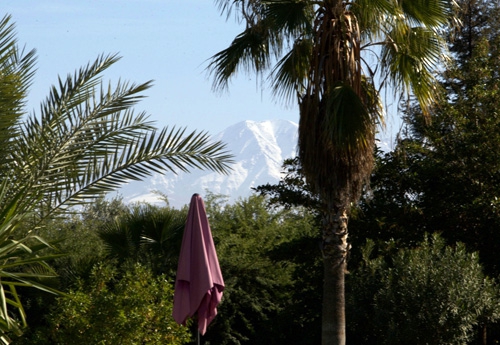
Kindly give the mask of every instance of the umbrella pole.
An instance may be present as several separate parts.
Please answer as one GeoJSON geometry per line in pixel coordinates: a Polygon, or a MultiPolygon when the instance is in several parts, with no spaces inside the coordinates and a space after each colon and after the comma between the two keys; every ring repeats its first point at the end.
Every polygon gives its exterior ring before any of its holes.
{"type": "Polygon", "coordinates": [[[197,328],[197,345],[200,345],[200,332],[197,328]]]}

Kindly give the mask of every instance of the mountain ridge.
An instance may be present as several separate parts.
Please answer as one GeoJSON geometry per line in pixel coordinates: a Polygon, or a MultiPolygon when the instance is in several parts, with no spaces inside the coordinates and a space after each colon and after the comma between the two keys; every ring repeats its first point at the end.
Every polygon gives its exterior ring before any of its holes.
{"type": "Polygon", "coordinates": [[[138,182],[131,182],[120,189],[119,193],[126,203],[145,202],[156,204],[163,203],[162,197],[156,191],[167,197],[171,207],[179,208],[189,203],[192,194],[197,193],[203,197],[207,191],[228,196],[228,202],[234,202],[239,198],[248,196],[253,192],[250,188],[269,183],[277,183],[280,179],[283,160],[294,157],[296,153],[298,133],[298,124],[287,120],[270,120],[258,122],[250,120],[246,120],[230,126],[211,138],[215,141],[221,141],[227,145],[227,149],[233,154],[235,163],[231,166],[233,170],[228,175],[224,175],[210,171],[194,170],[189,173],[180,172],[176,175],[172,173],[156,174],[144,181],[138,182]]]}
{"type": "MultiPolygon", "coordinates": [[[[166,196],[171,207],[180,208],[189,203],[192,194],[197,193],[204,197],[208,191],[215,194],[221,194],[227,196],[230,204],[242,197],[248,197],[252,192],[252,187],[268,184],[277,184],[282,176],[282,165],[284,160],[295,157],[297,149],[298,133],[298,124],[287,120],[270,120],[258,122],[250,120],[246,120],[232,125],[212,137],[212,141],[221,141],[227,145],[226,147],[234,156],[233,170],[227,175],[196,169],[188,173],[179,171],[177,175],[172,173],[156,174],[144,181],[138,182],[131,182],[120,189],[118,193],[126,203],[143,202],[154,204],[164,204],[163,196],[166,196]]],[[[379,134],[377,144],[383,152],[391,151],[391,140],[387,138],[383,139],[379,134]]]]}

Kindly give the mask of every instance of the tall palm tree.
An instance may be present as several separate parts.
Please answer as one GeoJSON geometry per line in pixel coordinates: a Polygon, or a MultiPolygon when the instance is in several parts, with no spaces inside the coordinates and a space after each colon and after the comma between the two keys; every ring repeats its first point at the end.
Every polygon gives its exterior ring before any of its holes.
{"type": "Polygon", "coordinates": [[[323,344],[345,344],[344,279],[348,251],[347,228],[350,206],[357,201],[372,170],[376,125],[382,122],[383,108],[380,95],[381,87],[388,86],[407,97],[411,94],[419,101],[425,113],[434,102],[436,83],[433,74],[445,56],[445,43],[441,34],[453,17],[453,0],[327,0],[323,1],[293,0],[217,0],[220,10],[229,16],[235,11],[237,18],[245,24],[245,30],[235,38],[228,48],[214,55],[208,68],[214,77],[214,89],[221,90],[227,88],[229,80],[242,68],[262,76],[267,72],[274,94],[287,100],[298,100],[300,113],[298,153],[306,179],[320,198],[324,215],[322,229],[325,271],[322,331],[323,344]]]}
{"type": "Polygon", "coordinates": [[[187,132],[183,129],[169,128],[158,130],[144,113],[134,114],[132,107],[143,97],[142,93],[151,86],[150,82],[138,85],[119,82],[116,86],[103,86],[101,74],[119,59],[116,55],[100,56],[96,60],[65,79],[60,78],[58,85],[52,87],[46,101],[42,103],[39,114],[28,114],[25,110],[26,97],[34,73],[35,51],[24,52],[18,48],[11,18],[6,15],[0,22],[0,342],[8,343],[7,332],[20,333],[25,320],[24,310],[16,290],[17,286],[32,286],[54,292],[54,290],[40,283],[41,278],[53,276],[53,272],[45,261],[59,254],[44,255],[39,251],[52,245],[36,235],[36,230],[50,219],[83,205],[119,187],[126,181],[139,180],[153,173],[184,171],[194,168],[208,169],[222,173],[228,172],[231,158],[222,142],[211,142],[207,132],[187,132]]]}

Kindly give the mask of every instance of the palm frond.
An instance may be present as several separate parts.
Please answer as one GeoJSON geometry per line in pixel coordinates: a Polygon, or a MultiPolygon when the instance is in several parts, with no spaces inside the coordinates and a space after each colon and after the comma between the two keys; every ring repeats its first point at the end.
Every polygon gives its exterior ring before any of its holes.
{"type": "Polygon", "coordinates": [[[155,172],[176,171],[186,171],[191,168],[209,169],[226,174],[231,162],[229,153],[224,150],[225,146],[219,142],[212,143],[206,133],[188,132],[178,129],[156,131],[144,112],[136,116],[130,108],[143,97],[142,92],[152,86],[150,82],[137,85],[119,82],[115,88],[103,88],[99,74],[117,60],[115,56],[107,57],[101,56],[93,63],[82,69],[73,78],[69,76],[65,83],[61,82],[58,90],[54,89],[42,108],[41,119],[32,114],[25,123],[22,132],[10,143],[15,149],[12,155],[12,169],[17,179],[11,181],[14,187],[21,184],[27,189],[32,200],[43,200],[44,217],[67,206],[79,205],[117,188],[127,181],[141,179],[155,172]],[[100,82],[100,94],[96,96],[95,89],[100,82]]]}
{"type": "Polygon", "coordinates": [[[87,102],[95,93],[95,89],[101,82],[101,76],[103,72],[120,59],[116,54],[111,55],[101,55],[92,63],[90,63],[85,67],[80,68],[73,76],[68,75],[65,81],[59,76],[59,90],[56,86],[52,86],[50,93],[45,102],[42,103],[41,107],[42,123],[50,123],[53,117],[57,119],[61,116],[67,115],[67,109],[72,109],[83,103],[87,102]]]}
{"type": "Polygon", "coordinates": [[[365,42],[371,42],[379,40],[383,35],[385,22],[389,19],[398,14],[397,1],[379,0],[355,0],[348,9],[354,14],[358,21],[360,27],[361,37],[365,42]]]}
{"type": "MultiPolygon", "coordinates": [[[[47,292],[57,293],[56,290],[39,282],[42,277],[55,277],[55,273],[45,261],[60,257],[61,254],[50,254],[40,255],[40,251],[52,246],[34,235],[29,235],[19,240],[10,238],[30,214],[30,210],[36,206],[24,204],[20,198],[23,194],[21,190],[16,197],[10,199],[10,202],[0,202],[2,206],[0,216],[0,329],[3,333],[13,332],[19,336],[22,332],[22,328],[26,326],[26,317],[24,309],[15,287],[22,286],[34,287],[47,292]],[[15,309],[21,321],[12,316],[11,309],[15,309]],[[33,271],[28,271],[31,266],[33,271]]],[[[11,194],[6,192],[10,185],[4,182],[0,187],[0,199],[8,198],[11,194]]],[[[1,337],[7,345],[10,340],[6,337],[1,337]]]]}
{"type": "Polygon", "coordinates": [[[271,61],[269,35],[265,27],[259,26],[253,26],[248,28],[234,39],[230,46],[211,57],[211,61],[207,68],[214,75],[213,90],[223,90],[227,89],[230,79],[242,68],[245,72],[255,72],[260,73],[270,67],[271,61]]]}
{"type": "Polygon", "coordinates": [[[101,229],[98,230],[98,234],[104,245],[105,251],[109,257],[116,258],[122,260],[133,258],[135,258],[139,250],[141,229],[137,228],[131,223],[124,220],[115,220],[115,221],[106,225],[101,229]]]}
{"type": "Polygon", "coordinates": [[[89,159],[87,165],[78,166],[79,172],[71,174],[74,178],[65,182],[60,180],[61,184],[66,183],[65,188],[56,188],[56,199],[69,201],[72,199],[79,200],[114,190],[127,181],[138,180],[155,173],[187,171],[191,168],[208,169],[222,173],[228,172],[232,156],[225,150],[225,145],[220,142],[211,142],[208,134],[201,132],[193,132],[186,134],[184,129],[177,129],[175,127],[170,130],[166,128],[158,132],[153,132],[134,141],[127,146],[123,145],[122,150],[109,152],[107,156],[97,157],[93,160],[89,159]]]}
{"type": "Polygon", "coordinates": [[[314,6],[306,1],[298,0],[264,0],[260,2],[264,7],[263,11],[270,25],[270,29],[278,34],[283,35],[283,41],[292,41],[303,37],[312,35],[314,15],[314,6]]]}
{"type": "Polygon", "coordinates": [[[34,50],[27,53],[18,49],[9,15],[0,20],[0,150],[2,154],[0,158],[0,341],[7,343],[6,331],[20,333],[25,324],[25,313],[17,291],[17,287],[32,287],[52,293],[58,293],[42,281],[55,276],[47,262],[61,256],[52,244],[32,234],[47,220],[69,207],[83,204],[119,187],[128,180],[138,180],[155,172],[187,171],[192,168],[209,169],[226,174],[231,163],[231,156],[221,142],[212,142],[205,132],[186,133],[184,129],[157,129],[145,113],[135,114],[131,108],[144,97],[143,92],[151,86],[151,82],[136,84],[118,82],[116,86],[103,85],[102,73],[120,59],[115,55],[103,55],[66,78],[61,77],[41,106],[41,113],[26,116],[24,108],[28,89],[33,75],[34,50]]]}
{"type": "Polygon", "coordinates": [[[233,10],[240,12],[242,20],[247,24],[245,30],[235,38],[229,47],[212,56],[211,61],[207,68],[213,78],[213,89],[218,91],[227,89],[230,80],[239,72],[263,74],[271,72],[269,79],[274,80],[272,73],[279,73],[283,81],[297,83],[277,88],[277,83],[273,83],[275,95],[288,97],[293,89],[300,89],[305,71],[296,72],[292,78],[285,77],[285,73],[291,70],[285,62],[291,59],[303,61],[305,57],[300,57],[292,52],[283,57],[283,49],[289,46],[295,46],[295,50],[304,53],[303,49],[306,45],[297,42],[301,40],[305,42],[311,37],[314,14],[314,6],[308,2],[296,0],[277,0],[255,1],[235,1],[231,3],[227,1],[218,1],[223,10],[229,13],[233,10]],[[276,67],[271,71],[271,66],[277,60],[281,60],[280,67],[276,67]]]}
{"type": "Polygon", "coordinates": [[[453,7],[457,5],[452,0],[402,0],[399,3],[401,9],[405,16],[414,27],[418,26],[435,27],[446,26],[449,22],[451,16],[453,12],[453,7]]]}
{"type": "Polygon", "coordinates": [[[2,152],[0,159],[0,178],[9,173],[10,161],[10,153],[15,150],[10,144],[11,138],[15,136],[19,131],[19,123],[25,113],[25,98],[28,88],[32,81],[35,60],[34,51],[25,52],[17,47],[14,29],[14,24],[11,24],[11,16],[5,16],[0,22],[0,131],[0,148],[2,152]]]}
{"type": "Polygon", "coordinates": [[[175,244],[179,244],[182,237],[186,220],[186,215],[175,210],[164,208],[161,209],[149,206],[145,211],[146,216],[143,223],[145,225],[143,229],[142,238],[143,244],[149,246],[153,245],[158,250],[164,249],[165,245],[169,245],[173,248],[178,248],[170,242],[174,242],[175,244]]]}
{"type": "Polygon", "coordinates": [[[333,149],[338,156],[347,159],[353,156],[356,151],[370,150],[372,143],[374,124],[372,116],[365,103],[354,90],[350,85],[340,84],[332,89],[332,93],[327,98],[325,116],[323,123],[324,129],[322,136],[322,140],[325,146],[333,145],[333,149]]]}
{"type": "Polygon", "coordinates": [[[252,6],[253,4],[259,1],[247,0],[215,0],[215,5],[220,9],[221,14],[226,14],[226,18],[228,18],[234,13],[236,20],[241,21],[244,13],[249,12],[248,8],[252,6]]]}
{"type": "Polygon", "coordinates": [[[273,91],[275,96],[286,100],[287,101],[296,100],[297,94],[301,94],[304,92],[307,78],[310,66],[310,58],[312,51],[312,41],[309,39],[295,40],[293,47],[275,66],[270,77],[273,83],[273,91]]]}
{"type": "MultiPolygon", "coordinates": [[[[203,132],[196,132],[186,133],[186,129],[166,128],[160,131],[144,132],[137,132],[135,137],[128,140],[113,138],[113,133],[121,138],[122,132],[134,129],[137,125],[134,121],[130,122],[126,121],[130,126],[125,126],[122,130],[111,121],[112,129],[101,129],[106,140],[99,138],[89,141],[87,145],[77,142],[82,147],[55,153],[59,158],[46,157],[41,160],[54,162],[43,170],[37,170],[37,184],[32,187],[44,196],[44,204],[50,206],[51,212],[71,206],[80,205],[118,188],[128,181],[139,180],[154,173],[186,171],[193,168],[212,170],[221,173],[229,172],[232,157],[225,149],[225,145],[220,142],[212,142],[208,134],[203,132]]],[[[50,212],[44,215],[49,216],[50,212]]]]}
{"type": "Polygon", "coordinates": [[[436,101],[436,97],[439,93],[437,89],[439,88],[436,78],[434,76],[443,60],[443,56],[445,52],[442,48],[444,45],[443,39],[433,31],[420,27],[412,28],[400,22],[391,33],[388,37],[388,43],[384,45],[381,54],[381,65],[383,73],[387,74],[392,82],[392,86],[399,86],[409,94],[411,90],[422,107],[424,114],[428,114],[430,106],[436,101]]]}

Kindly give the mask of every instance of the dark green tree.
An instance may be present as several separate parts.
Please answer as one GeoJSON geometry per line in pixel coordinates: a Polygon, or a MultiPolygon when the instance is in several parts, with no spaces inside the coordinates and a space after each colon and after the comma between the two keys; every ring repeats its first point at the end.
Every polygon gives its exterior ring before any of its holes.
{"type": "MultiPolygon", "coordinates": [[[[225,204],[223,197],[208,194],[205,201],[226,287],[218,315],[203,338],[203,343],[232,344],[251,344],[255,343],[278,344],[288,343],[317,344],[320,340],[322,262],[318,252],[319,240],[313,217],[302,209],[269,208],[265,198],[254,196],[231,205],[225,204]]],[[[159,276],[157,272],[166,272],[167,284],[173,285],[187,209],[179,210],[142,204],[130,205],[116,217],[108,218],[109,205],[116,205],[116,200],[100,202],[86,208],[80,218],[70,217],[53,222],[55,228],[75,236],[59,244],[62,250],[69,248],[75,250],[69,258],[58,259],[53,265],[60,277],[60,290],[70,293],[69,298],[49,298],[37,291],[29,295],[27,312],[36,312],[38,317],[33,320],[27,333],[16,342],[35,344],[50,343],[56,339],[67,339],[92,316],[91,310],[78,311],[78,303],[92,306],[106,296],[99,286],[106,284],[111,301],[121,304],[121,292],[113,290],[113,286],[119,283],[131,265],[140,264],[152,278],[159,276]],[[86,245],[102,240],[99,236],[88,238],[84,235],[100,230],[104,242],[97,245],[105,250],[99,254],[88,251],[86,245]],[[81,320],[62,322],[70,315],[78,316],[81,320]],[[183,219],[176,226],[172,227],[172,219],[183,219]],[[69,329],[56,329],[59,322],[69,329]],[[109,272],[113,278],[105,283],[109,272]]],[[[112,305],[102,302],[102,313],[112,320],[114,316],[112,305]]],[[[108,339],[96,328],[91,328],[87,334],[95,339],[108,339]]],[[[105,323],[108,333],[122,332],[113,328],[111,321],[105,323]]]]}
{"type": "Polygon", "coordinates": [[[218,314],[201,340],[206,344],[316,344],[320,341],[321,331],[320,327],[321,299],[320,283],[322,276],[321,258],[315,255],[318,247],[317,230],[311,217],[306,213],[297,210],[269,209],[265,198],[254,196],[240,200],[234,204],[222,206],[223,199],[210,194],[205,200],[206,207],[222,272],[226,285],[222,302],[218,308],[218,314]]]}
{"type": "MultiPolygon", "coordinates": [[[[347,277],[347,297],[348,336],[351,344],[423,344],[469,344],[474,343],[487,344],[491,324],[500,318],[500,291],[497,284],[483,273],[478,254],[468,252],[463,244],[446,247],[444,239],[436,235],[429,237],[417,235],[407,227],[405,232],[395,240],[373,233],[375,241],[370,239],[366,245],[358,244],[362,251],[354,263],[353,269],[347,277]],[[412,247],[399,250],[402,244],[412,247]]],[[[292,180],[283,178],[278,186],[266,186],[265,190],[273,195],[291,195],[279,192],[292,180]]],[[[391,195],[392,191],[389,182],[400,174],[404,174],[405,168],[397,173],[392,172],[386,176],[389,189],[384,196],[391,195]]],[[[353,223],[358,224],[363,215],[356,211],[353,223]]],[[[381,200],[376,200],[380,208],[391,205],[391,201],[381,205],[381,200]]],[[[296,189],[295,183],[290,189],[296,189]]]]}
{"type": "Polygon", "coordinates": [[[478,252],[487,272],[495,276],[499,274],[498,255],[500,248],[500,217],[498,196],[500,192],[500,117],[498,111],[500,107],[499,81],[500,59],[498,44],[500,37],[500,26],[498,22],[500,7],[498,2],[480,1],[462,1],[464,28],[451,43],[451,50],[455,52],[455,59],[443,73],[442,78],[445,92],[440,103],[431,110],[431,123],[421,121],[418,108],[414,107],[408,111],[406,119],[407,126],[395,150],[381,157],[372,180],[372,192],[369,196],[369,201],[362,206],[363,212],[359,223],[350,224],[369,237],[384,240],[394,238],[402,245],[411,245],[420,240],[425,232],[439,231],[451,243],[458,241],[465,243],[469,248],[478,252]],[[463,42],[474,42],[470,46],[463,42]]]}
{"type": "Polygon", "coordinates": [[[147,204],[137,204],[129,207],[128,211],[101,227],[97,232],[104,245],[106,256],[120,262],[133,261],[145,265],[158,274],[173,274],[177,268],[177,261],[183,235],[187,214],[187,209],[179,210],[147,204]]]}
{"type": "Polygon", "coordinates": [[[349,333],[354,344],[470,344],[479,339],[484,344],[486,325],[500,318],[500,290],[497,284],[483,273],[477,252],[471,253],[467,251],[465,245],[459,243],[453,246],[446,246],[444,239],[437,235],[425,237],[424,241],[415,248],[398,250],[394,255],[378,255],[374,253],[375,243],[369,240],[363,249],[363,262],[348,278],[350,292],[348,300],[349,317],[354,321],[349,324],[349,333]]]}
{"type": "Polygon", "coordinates": [[[233,9],[245,26],[244,31],[235,38],[228,48],[214,55],[209,68],[215,75],[215,87],[219,89],[227,87],[230,79],[241,69],[259,74],[270,71],[269,78],[275,95],[298,102],[300,111],[298,152],[304,176],[321,203],[324,272],[323,307],[323,345],[345,344],[344,282],[349,245],[347,241],[348,230],[347,225],[352,204],[358,201],[363,186],[368,180],[372,170],[376,124],[381,120],[383,109],[375,80],[381,80],[383,85],[390,85],[403,94],[413,93],[426,113],[436,98],[434,72],[442,57],[444,42],[439,33],[450,20],[452,0],[415,1],[329,0],[324,1],[282,0],[217,0],[223,13],[231,14],[233,9]],[[372,53],[373,59],[364,59],[363,51],[372,53]]]}
{"type": "Polygon", "coordinates": [[[311,187],[306,183],[298,157],[287,159],[283,162],[282,169],[283,176],[277,184],[273,185],[269,184],[261,185],[251,189],[258,194],[267,197],[270,206],[279,207],[284,207],[289,209],[295,207],[304,207],[309,211],[315,213],[319,213],[320,205],[318,198],[312,191],[311,187]]]}

